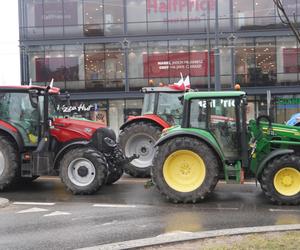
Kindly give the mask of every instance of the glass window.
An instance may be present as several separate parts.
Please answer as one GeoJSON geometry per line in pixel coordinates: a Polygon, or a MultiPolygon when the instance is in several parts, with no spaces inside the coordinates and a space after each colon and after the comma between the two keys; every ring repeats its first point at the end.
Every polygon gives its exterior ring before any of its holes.
{"type": "Polygon", "coordinates": [[[142,99],[135,99],[133,100],[125,100],[124,118],[124,123],[128,118],[130,116],[137,116],[141,115],[142,111],[143,101],[142,99]]]}
{"type": "Polygon", "coordinates": [[[155,105],[155,93],[146,93],[144,97],[144,100],[142,113],[143,115],[146,114],[152,114],[156,111],[154,111],[155,105]]]}
{"type": "Polygon", "coordinates": [[[63,1],[64,15],[64,34],[66,37],[71,36],[82,36],[83,34],[83,26],[82,28],[83,20],[83,10],[82,1],[80,0],[65,0],[63,1]]]}
{"type": "Polygon", "coordinates": [[[241,0],[236,0],[234,1],[233,2],[233,12],[234,16],[235,28],[237,30],[239,30],[248,29],[246,28],[253,25],[253,0],[247,0],[249,1],[241,0]]]}
{"type": "Polygon", "coordinates": [[[102,44],[90,44],[85,46],[85,65],[86,87],[88,88],[104,88],[105,84],[105,54],[104,45],[102,44]]]}
{"type": "Polygon", "coordinates": [[[143,78],[148,78],[148,76],[144,70],[148,55],[147,52],[147,43],[145,42],[133,42],[135,43],[131,43],[128,55],[128,77],[131,78],[137,78],[137,80],[132,79],[130,83],[130,88],[133,89],[138,89],[147,85],[148,84],[144,85],[144,81],[140,79],[143,78]]]}
{"type": "Polygon", "coordinates": [[[276,42],[276,53],[277,75],[277,82],[281,85],[291,85],[298,81],[298,73],[300,73],[299,60],[299,49],[297,48],[296,39],[293,37],[277,37],[276,42]]]}
{"type": "Polygon", "coordinates": [[[190,127],[194,128],[205,129],[207,128],[207,102],[206,100],[192,99],[190,105],[190,127]]]}
{"type": "Polygon", "coordinates": [[[238,39],[236,44],[235,51],[235,59],[236,83],[240,84],[242,86],[248,86],[252,84],[255,84],[255,50],[254,43],[253,39],[238,39]]]}
{"type": "Polygon", "coordinates": [[[103,1],[101,0],[86,0],[88,1],[83,1],[84,15],[84,34],[87,36],[91,36],[104,35],[103,22],[104,24],[103,7],[103,1]]]}
{"type": "Polygon", "coordinates": [[[189,7],[188,3],[191,2],[188,0],[180,0],[177,5],[177,1],[169,1],[168,8],[168,24],[169,32],[176,32],[174,33],[181,32],[187,32],[188,28],[188,13],[189,7]]]}
{"type": "Polygon", "coordinates": [[[41,65],[44,65],[45,61],[44,62],[45,56],[44,47],[42,46],[31,46],[28,50],[28,56],[29,64],[28,62],[29,68],[29,77],[32,81],[35,84],[40,85],[40,84],[44,85],[45,80],[43,77],[43,73],[39,71],[43,70],[42,69],[41,65]]]}
{"type": "Polygon", "coordinates": [[[127,16],[128,22],[146,22],[147,18],[146,20],[147,14],[146,16],[147,10],[149,13],[149,7],[150,9],[149,2],[147,7],[146,2],[146,0],[127,0],[127,16]]]}
{"type": "Polygon", "coordinates": [[[111,1],[106,1],[104,7],[104,13],[105,33],[106,35],[121,34],[123,34],[123,25],[124,21],[123,8],[123,0],[109,0],[111,1]]]}
{"type": "Polygon", "coordinates": [[[124,100],[111,100],[113,101],[109,101],[109,127],[110,127],[114,130],[117,135],[119,134],[119,130],[120,126],[124,123],[124,107],[125,105],[124,100]]]}
{"type": "Polygon", "coordinates": [[[133,35],[139,35],[147,33],[147,22],[146,24],[147,18],[147,8],[149,12],[149,8],[146,3],[146,0],[127,0],[127,20],[128,18],[127,30],[128,34],[133,35]]]}
{"type": "Polygon", "coordinates": [[[83,89],[85,88],[84,79],[85,79],[84,74],[84,63],[83,46],[81,45],[66,45],[65,48],[65,74],[66,88],[69,89],[83,89]]]}
{"type": "Polygon", "coordinates": [[[124,88],[124,84],[123,79],[125,78],[124,57],[124,53],[122,47],[121,49],[121,44],[117,43],[119,44],[106,44],[105,47],[105,70],[107,83],[106,86],[107,88],[118,89],[122,89],[124,88]]]}
{"type": "Polygon", "coordinates": [[[38,112],[37,107],[33,107],[28,93],[2,93],[0,96],[0,118],[7,121],[11,124],[18,129],[24,141],[25,146],[36,145],[37,141],[38,134],[39,128],[39,116],[38,112]]]}
{"type": "Polygon", "coordinates": [[[212,99],[210,102],[210,119],[209,130],[213,133],[219,144],[225,156],[231,158],[237,157],[239,152],[237,132],[236,115],[236,101],[233,99],[212,99]]]}
{"type": "Polygon", "coordinates": [[[179,97],[183,95],[183,93],[177,93],[179,94],[173,93],[159,93],[158,99],[158,103],[157,114],[170,124],[172,125],[176,125],[181,124],[182,117],[183,107],[180,100],[179,101],[179,97]]]}
{"type": "Polygon", "coordinates": [[[189,41],[187,40],[179,40],[177,41],[169,41],[169,72],[170,82],[172,83],[177,82],[180,78],[180,73],[182,73],[184,77],[190,75],[190,60],[189,45],[189,41]]]}
{"type": "Polygon", "coordinates": [[[275,11],[274,4],[273,0],[256,0],[254,1],[255,21],[255,25],[264,26],[272,24],[275,24],[275,11]]]}
{"type": "Polygon", "coordinates": [[[276,76],[277,69],[276,58],[276,54],[275,39],[273,38],[257,38],[256,40],[255,53],[256,64],[255,71],[255,80],[258,85],[272,85],[276,84],[277,80],[277,74],[276,76]]]}

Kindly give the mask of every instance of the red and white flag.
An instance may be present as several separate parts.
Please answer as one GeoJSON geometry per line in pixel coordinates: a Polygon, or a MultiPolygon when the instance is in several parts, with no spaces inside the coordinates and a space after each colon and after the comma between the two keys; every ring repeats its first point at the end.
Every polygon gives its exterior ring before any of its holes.
{"type": "Polygon", "coordinates": [[[186,77],[186,79],[184,79],[182,73],[180,72],[181,77],[179,81],[176,83],[174,83],[174,85],[176,88],[184,91],[190,89],[190,83],[189,76],[186,77]]]}

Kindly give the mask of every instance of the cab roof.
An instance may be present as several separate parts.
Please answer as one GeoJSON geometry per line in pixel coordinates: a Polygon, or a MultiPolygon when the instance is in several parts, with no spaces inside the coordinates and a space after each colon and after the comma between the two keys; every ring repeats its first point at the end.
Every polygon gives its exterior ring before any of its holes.
{"type": "Polygon", "coordinates": [[[188,100],[196,98],[215,98],[238,97],[246,95],[246,93],[242,91],[210,91],[206,92],[190,92],[185,94],[184,97],[185,100],[188,100]]]}
{"type": "Polygon", "coordinates": [[[178,87],[179,86],[173,85],[164,85],[166,86],[154,87],[143,87],[141,91],[143,93],[147,93],[164,92],[166,93],[171,92],[182,92],[180,93],[186,92],[178,87]]]}
{"type": "MultiPolygon", "coordinates": [[[[46,90],[47,87],[46,86],[30,85],[12,85],[8,86],[0,86],[0,92],[3,91],[13,91],[11,92],[17,91],[15,92],[22,91],[27,91],[32,89],[41,90],[46,90]]],[[[58,94],[60,93],[60,89],[56,87],[51,87],[49,91],[49,93],[54,94],[58,94]]]]}

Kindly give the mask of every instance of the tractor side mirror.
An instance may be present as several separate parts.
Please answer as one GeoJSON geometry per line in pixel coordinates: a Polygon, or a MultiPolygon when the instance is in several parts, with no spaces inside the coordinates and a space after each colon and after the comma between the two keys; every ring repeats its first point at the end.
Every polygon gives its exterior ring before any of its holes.
{"type": "Polygon", "coordinates": [[[36,90],[31,90],[30,89],[29,94],[31,105],[35,108],[39,107],[38,106],[38,91],[36,90]]]}

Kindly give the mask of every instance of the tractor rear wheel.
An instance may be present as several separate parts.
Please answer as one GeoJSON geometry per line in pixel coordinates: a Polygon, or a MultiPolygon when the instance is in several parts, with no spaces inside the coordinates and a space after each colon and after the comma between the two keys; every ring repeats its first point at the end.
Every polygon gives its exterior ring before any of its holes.
{"type": "Polygon", "coordinates": [[[107,175],[107,165],[106,160],[103,154],[89,147],[84,147],[80,148],[76,148],[71,150],[64,155],[60,163],[60,175],[62,182],[68,187],[66,188],[74,193],[72,194],[90,194],[94,193],[99,190],[100,187],[105,184],[106,179],[107,175]]]}
{"type": "Polygon", "coordinates": [[[13,144],[8,138],[4,136],[0,136],[0,190],[1,190],[7,187],[11,184],[14,183],[17,177],[17,174],[19,166],[18,156],[17,151],[14,146],[13,144]]]}
{"type": "Polygon", "coordinates": [[[280,205],[298,205],[300,202],[300,157],[293,155],[287,155],[278,157],[269,163],[263,171],[261,178],[261,185],[262,189],[265,194],[271,201],[280,205]]]}
{"type": "Polygon", "coordinates": [[[155,125],[150,123],[140,121],[140,122],[133,123],[128,126],[120,133],[119,138],[119,143],[126,157],[130,157],[134,155],[134,154],[139,155],[139,158],[134,160],[130,163],[126,164],[124,167],[126,173],[134,177],[139,177],[141,178],[150,176],[150,171],[153,159],[155,152],[154,146],[156,142],[159,138],[162,130],[161,127],[155,125]]]}
{"type": "Polygon", "coordinates": [[[114,183],[119,180],[122,176],[124,171],[122,171],[124,170],[119,168],[117,169],[111,170],[107,177],[106,184],[106,185],[110,185],[114,183]]]}
{"type": "Polygon", "coordinates": [[[194,138],[186,137],[181,137],[172,139],[158,147],[154,158],[152,170],[152,178],[154,183],[162,195],[172,202],[176,203],[180,202],[187,203],[195,203],[203,199],[213,191],[219,179],[219,162],[214,152],[206,143],[194,138]]]}

